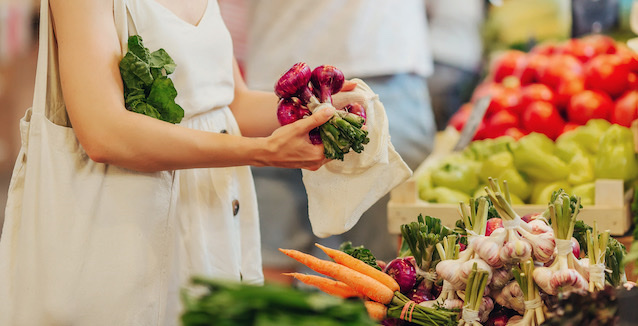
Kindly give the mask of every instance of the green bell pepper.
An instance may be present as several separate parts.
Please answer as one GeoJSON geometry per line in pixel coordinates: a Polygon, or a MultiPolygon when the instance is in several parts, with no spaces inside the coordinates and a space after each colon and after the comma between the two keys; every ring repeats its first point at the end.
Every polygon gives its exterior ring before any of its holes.
{"type": "Polygon", "coordinates": [[[425,201],[436,203],[459,204],[460,201],[465,203],[469,202],[470,196],[463,192],[445,187],[435,187],[430,189],[419,194],[421,199],[425,201]]]}
{"type": "Polygon", "coordinates": [[[571,185],[579,185],[590,182],[593,182],[595,178],[594,175],[594,168],[593,161],[589,156],[582,153],[578,153],[574,155],[568,165],[569,173],[567,180],[571,185]]]}
{"type": "Polygon", "coordinates": [[[530,203],[532,204],[543,205],[547,205],[551,199],[551,196],[554,191],[561,189],[565,190],[565,192],[570,193],[571,189],[570,185],[567,181],[563,180],[564,181],[546,182],[538,182],[533,185],[530,203]]]}
{"type": "Polygon", "coordinates": [[[488,158],[497,153],[510,150],[509,149],[510,144],[515,143],[515,138],[508,136],[504,136],[496,138],[490,138],[481,140],[477,140],[470,143],[463,151],[464,156],[471,159],[478,161],[482,161],[488,158]]]}
{"type": "Polygon", "coordinates": [[[614,124],[605,131],[600,138],[599,149],[595,156],[594,173],[596,178],[619,179],[626,181],[630,181],[634,179],[638,176],[638,162],[634,148],[633,133],[629,128],[614,124]]]}
{"type": "Polygon", "coordinates": [[[509,169],[505,169],[498,177],[500,181],[507,181],[508,187],[511,195],[515,195],[516,197],[520,198],[521,202],[525,201],[531,196],[532,188],[527,179],[514,168],[509,169]]]}
{"type": "Polygon", "coordinates": [[[502,152],[496,153],[488,157],[483,160],[479,172],[479,179],[482,183],[487,184],[489,178],[499,178],[503,171],[514,168],[514,158],[510,151],[503,151],[502,152]]]}
{"type": "Polygon", "coordinates": [[[461,155],[447,158],[438,168],[433,169],[431,172],[432,187],[445,187],[463,192],[469,195],[475,190],[479,183],[477,175],[478,167],[476,162],[468,159],[464,159],[461,155]]]}
{"type": "Polygon", "coordinates": [[[598,152],[599,145],[599,141],[602,135],[611,125],[609,122],[603,119],[594,119],[589,121],[586,125],[577,128],[566,132],[559,136],[556,141],[556,153],[564,162],[570,162],[573,156],[579,153],[592,156],[598,152]]]}
{"type": "Polygon", "coordinates": [[[571,193],[573,195],[581,197],[581,204],[585,206],[586,205],[595,205],[595,182],[589,182],[573,187],[571,193]]]}
{"type": "Polygon", "coordinates": [[[531,179],[535,181],[551,181],[566,180],[569,173],[567,164],[554,154],[555,146],[553,141],[543,134],[537,133],[531,133],[519,139],[519,141],[511,146],[511,150],[514,157],[514,164],[518,171],[526,175],[531,179]]]}

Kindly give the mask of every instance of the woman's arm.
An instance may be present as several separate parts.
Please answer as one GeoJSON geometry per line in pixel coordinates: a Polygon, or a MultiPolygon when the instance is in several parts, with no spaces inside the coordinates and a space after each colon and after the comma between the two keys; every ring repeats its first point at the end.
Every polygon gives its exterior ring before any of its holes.
{"type": "Polygon", "coordinates": [[[274,92],[269,92],[249,90],[241,74],[236,61],[234,61],[234,74],[235,90],[234,99],[230,107],[240,127],[241,131],[244,136],[254,136],[261,137],[270,135],[276,129],[280,126],[276,114],[278,99],[274,92]]]}
{"type": "Polygon", "coordinates": [[[268,138],[251,138],[193,130],[128,111],[124,108],[123,87],[118,66],[121,56],[121,50],[113,19],[113,1],[79,1],[51,0],[51,9],[59,51],[60,76],[67,110],[76,135],[88,155],[94,160],[140,171],[155,171],[186,168],[235,166],[239,165],[272,166],[318,169],[324,162],[322,145],[311,145],[305,136],[309,130],[328,120],[328,115],[319,115],[282,128],[268,138]]]}

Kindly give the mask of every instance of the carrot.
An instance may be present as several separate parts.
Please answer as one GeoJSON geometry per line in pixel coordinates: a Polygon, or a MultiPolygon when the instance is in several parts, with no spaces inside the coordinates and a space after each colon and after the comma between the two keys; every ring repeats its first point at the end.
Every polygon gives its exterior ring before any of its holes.
{"type": "Polygon", "coordinates": [[[384,305],[378,302],[372,301],[364,301],[364,304],[367,310],[368,314],[373,320],[377,321],[381,321],[387,318],[387,307],[384,305]]]}
{"type": "Polygon", "coordinates": [[[336,262],[371,277],[385,285],[393,291],[399,291],[400,287],[394,278],[387,274],[348,254],[342,251],[329,248],[317,243],[315,245],[321,249],[331,258],[336,262]]]}
{"type": "Polygon", "coordinates": [[[310,275],[299,273],[283,273],[284,275],[291,276],[304,283],[310,285],[314,286],[326,293],[343,298],[358,297],[362,295],[356,291],[345,283],[320,276],[314,275],[310,275]]]}
{"type": "Polygon", "coordinates": [[[296,250],[282,249],[278,249],[288,256],[307,266],[317,272],[340,281],[348,285],[358,292],[375,301],[385,304],[389,303],[394,296],[394,292],[386,286],[378,281],[366,275],[334,262],[323,260],[296,250]]]}

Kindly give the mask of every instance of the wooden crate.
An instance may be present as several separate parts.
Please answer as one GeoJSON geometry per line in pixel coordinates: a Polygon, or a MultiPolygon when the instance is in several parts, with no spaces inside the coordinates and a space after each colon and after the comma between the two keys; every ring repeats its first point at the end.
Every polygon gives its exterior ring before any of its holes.
{"type": "MultiPolygon", "coordinates": [[[[595,220],[600,230],[609,229],[611,234],[617,236],[626,234],[631,228],[632,222],[629,205],[631,194],[625,194],[622,180],[609,180],[601,179],[596,181],[595,200],[595,206],[584,206],[578,217],[591,226],[595,220]]],[[[452,204],[445,204],[429,203],[418,198],[417,184],[413,177],[393,190],[388,205],[388,224],[389,232],[396,234],[400,233],[400,225],[416,221],[417,216],[421,214],[439,218],[445,226],[454,227],[455,222],[460,219],[459,206],[452,204]]],[[[542,212],[547,208],[543,205],[513,205],[514,210],[520,215],[542,212]]]]}

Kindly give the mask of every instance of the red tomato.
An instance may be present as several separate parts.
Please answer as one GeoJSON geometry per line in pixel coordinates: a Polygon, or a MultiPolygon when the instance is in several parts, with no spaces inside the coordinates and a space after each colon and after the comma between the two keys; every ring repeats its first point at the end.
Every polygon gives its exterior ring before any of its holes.
{"type": "MultiPolygon", "coordinates": [[[[506,109],[517,110],[520,103],[520,93],[517,86],[506,87],[501,84],[489,82],[486,83],[483,83],[476,88],[472,96],[472,102],[473,102],[485,96],[491,96],[491,101],[486,112],[486,116],[490,116],[494,113],[506,109]]],[[[510,77],[504,79],[504,82],[513,80],[510,77]]]]}
{"type": "Polygon", "coordinates": [[[502,91],[492,94],[492,98],[486,112],[486,116],[489,117],[494,114],[501,111],[506,110],[518,111],[520,108],[520,92],[516,89],[512,89],[504,88],[502,91]]]}
{"type": "Polygon", "coordinates": [[[580,39],[582,43],[590,44],[594,47],[596,55],[603,54],[611,54],[616,52],[617,43],[614,39],[608,36],[599,34],[593,34],[585,36],[580,39]]]}
{"type": "Polygon", "coordinates": [[[531,132],[537,132],[545,134],[551,139],[555,139],[563,129],[565,122],[558,111],[555,106],[550,103],[542,101],[537,101],[529,104],[523,113],[522,118],[523,125],[525,129],[531,132]]]}
{"type": "Polygon", "coordinates": [[[551,55],[557,53],[560,49],[561,45],[559,42],[553,41],[545,41],[539,44],[538,44],[531,49],[530,52],[531,53],[547,55],[551,55]]]}
{"type": "Polygon", "coordinates": [[[585,72],[586,84],[588,88],[605,92],[613,97],[617,97],[627,90],[628,85],[629,71],[627,64],[625,64],[620,56],[613,54],[604,54],[596,57],[589,61],[585,66],[585,72]]]}
{"type": "Polygon", "coordinates": [[[613,111],[612,112],[610,122],[618,124],[626,127],[630,127],[632,122],[638,118],[638,91],[635,90],[624,93],[621,97],[616,100],[613,111]]]}
{"type": "Polygon", "coordinates": [[[470,115],[473,107],[471,103],[465,103],[451,116],[449,122],[448,120],[448,125],[453,127],[459,131],[461,131],[466,122],[470,115]]]}
{"type": "Polygon", "coordinates": [[[563,80],[565,75],[570,75],[583,76],[583,67],[581,62],[574,56],[567,54],[558,54],[550,57],[546,67],[542,72],[540,78],[540,82],[554,88],[563,80]]]}
{"type": "Polygon", "coordinates": [[[591,119],[609,119],[613,106],[613,100],[606,94],[598,91],[590,90],[585,90],[571,97],[567,110],[568,121],[578,124],[584,124],[591,119]]]}
{"type": "Polygon", "coordinates": [[[625,64],[630,71],[634,72],[638,72],[638,55],[636,52],[624,45],[618,45],[615,55],[619,56],[624,64],[625,64]]]}
{"type": "Polygon", "coordinates": [[[491,68],[491,73],[495,82],[500,82],[506,77],[514,74],[518,66],[523,66],[525,58],[525,53],[521,51],[515,50],[506,50],[495,58],[492,63],[491,68]]]}
{"type": "Polygon", "coordinates": [[[518,115],[509,110],[502,110],[495,113],[487,119],[487,127],[495,132],[499,137],[507,129],[511,127],[518,127],[520,124],[520,119],[518,115]]]}
{"type": "Polygon", "coordinates": [[[571,74],[565,74],[558,84],[555,89],[555,103],[557,107],[561,110],[565,108],[568,104],[572,96],[581,92],[585,89],[585,82],[582,76],[571,74]]]}
{"type": "Polygon", "coordinates": [[[474,137],[473,136],[473,140],[482,140],[487,138],[491,138],[490,130],[487,127],[487,123],[486,125],[485,120],[484,120],[480,122],[474,137]]]}
{"type": "Polygon", "coordinates": [[[561,45],[562,53],[568,54],[572,55],[584,63],[588,61],[596,55],[596,50],[594,42],[586,42],[579,39],[574,38],[567,41],[561,45]]]}
{"type": "Polygon", "coordinates": [[[470,101],[475,102],[479,99],[483,97],[488,95],[492,95],[495,92],[502,90],[503,86],[500,84],[492,82],[486,81],[481,83],[475,88],[470,101]]]}
{"type": "Polygon", "coordinates": [[[542,73],[546,67],[549,61],[549,56],[547,55],[534,53],[530,53],[526,55],[526,56],[521,65],[517,67],[516,71],[514,73],[515,76],[519,77],[521,85],[526,85],[537,82],[539,81],[542,73]]]}
{"type": "Polygon", "coordinates": [[[530,103],[534,101],[544,101],[548,102],[553,103],[555,96],[552,90],[547,86],[543,84],[536,83],[525,86],[521,89],[521,97],[520,104],[523,109],[530,103]]]}
{"type": "Polygon", "coordinates": [[[527,134],[525,131],[520,128],[516,127],[510,127],[504,131],[503,135],[512,137],[513,138],[516,140],[517,140],[521,138],[527,134]]]}
{"type": "Polygon", "coordinates": [[[638,74],[631,72],[628,77],[628,89],[631,90],[638,90],[638,74]]]}

